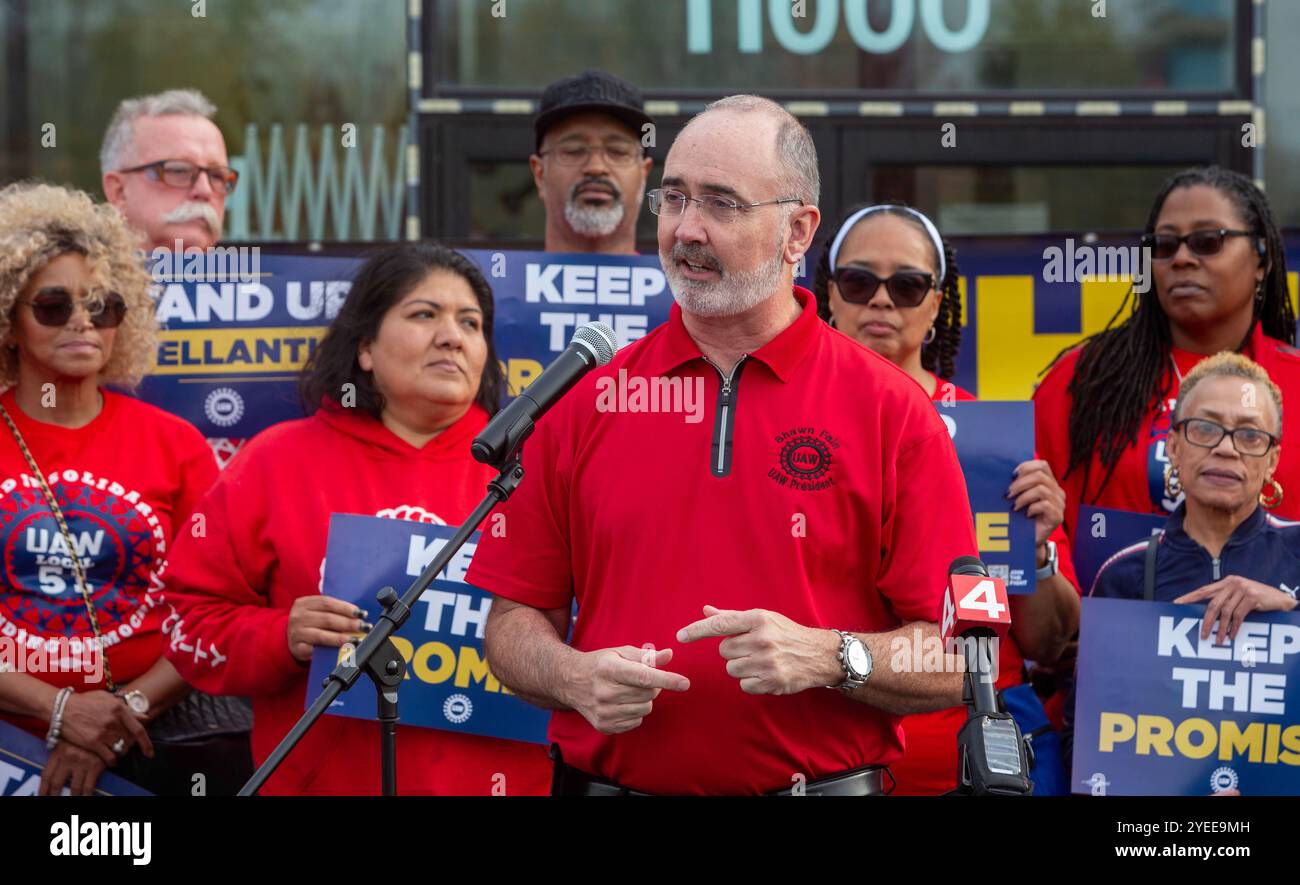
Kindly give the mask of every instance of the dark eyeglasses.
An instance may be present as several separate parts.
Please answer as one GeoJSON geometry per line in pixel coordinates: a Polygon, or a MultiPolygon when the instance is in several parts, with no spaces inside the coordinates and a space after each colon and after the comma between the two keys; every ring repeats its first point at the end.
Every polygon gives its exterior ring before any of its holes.
{"type": "MultiPolygon", "coordinates": [[[[75,304],[72,294],[66,290],[42,290],[24,302],[30,306],[37,322],[44,326],[61,327],[69,322],[75,311],[75,304]]],[[[116,328],[123,321],[127,306],[122,296],[114,291],[100,295],[95,293],[80,303],[90,315],[92,323],[96,328],[116,328]]]]}
{"type": "Polygon", "coordinates": [[[1186,242],[1191,253],[1203,257],[1215,255],[1222,251],[1225,239],[1230,236],[1242,236],[1253,237],[1257,235],[1250,231],[1221,228],[1197,230],[1182,236],[1171,234],[1145,234],[1140,241],[1142,245],[1151,249],[1153,258],[1159,260],[1170,260],[1177,254],[1180,245],[1186,242]]]}
{"type": "Polygon", "coordinates": [[[842,267],[835,271],[832,277],[843,300],[853,304],[867,304],[873,298],[879,287],[883,283],[890,298],[898,308],[913,308],[920,305],[934,285],[934,278],[932,274],[919,271],[900,271],[887,278],[882,279],[869,270],[851,267],[842,267]]]}
{"type": "Polygon", "coordinates": [[[1174,426],[1175,431],[1180,428],[1188,442],[1199,447],[1210,449],[1217,447],[1225,435],[1231,436],[1233,447],[1239,454],[1256,457],[1264,456],[1279,439],[1275,436],[1261,429],[1249,427],[1240,427],[1233,430],[1228,430],[1215,422],[1204,419],[1183,419],[1174,426]]]}
{"type": "Polygon", "coordinates": [[[235,190],[239,175],[234,169],[222,166],[203,167],[185,161],[163,160],[118,171],[124,173],[147,172],[151,178],[173,188],[188,189],[192,187],[200,174],[207,174],[210,183],[214,190],[228,194],[235,190]]]}

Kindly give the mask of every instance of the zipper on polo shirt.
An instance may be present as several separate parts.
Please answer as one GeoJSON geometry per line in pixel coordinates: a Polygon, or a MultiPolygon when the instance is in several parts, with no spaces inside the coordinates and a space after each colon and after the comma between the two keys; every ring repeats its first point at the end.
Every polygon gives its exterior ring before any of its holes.
{"type": "Polygon", "coordinates": [[[1220,568],[1221,560],[1217,557],[1212,558],[1213,575],[1213,579],[1217,581],[1221,579],[1220,568]]]}
{"type": "Polygon", "coordinates": [[[714,363],[706,357],[704,359],[718,371],[721,381],[721,385],[715,413],[715,425],[712,444],[711,474],[718,477],[726,477],[730,472],[734,422],[738,385],[738,376],[749,354],[742,354],[730,374],[726,374],[714,363]]]}

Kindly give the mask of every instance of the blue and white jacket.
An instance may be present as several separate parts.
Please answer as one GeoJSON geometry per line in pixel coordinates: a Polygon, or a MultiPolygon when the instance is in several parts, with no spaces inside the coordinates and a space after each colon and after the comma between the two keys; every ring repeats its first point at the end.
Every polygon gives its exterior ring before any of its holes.
{"type": "MultiPolygon", "coordinates": [[[[1182,595],[1231,575],[1244,577],[1278,588],[1294,598],[1300,585],[1300,523],[1278,519],[1259,506],[1238,526],[1216,558],[1185,532],[1183,525],[1186,506],[1183,502],[1170,516],[1158,543],[1154,600],[1170,602],[1182,595]]],[[[1092,596],[1116,598],[1143,599],[1146,539],[1123,549],[1108,559],[1099,571],[1090,592],[1092,596]]]]}

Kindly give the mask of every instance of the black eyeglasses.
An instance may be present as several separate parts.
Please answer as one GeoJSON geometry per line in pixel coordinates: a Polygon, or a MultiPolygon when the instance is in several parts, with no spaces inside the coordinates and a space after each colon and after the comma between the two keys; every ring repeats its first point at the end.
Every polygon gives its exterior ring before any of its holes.
{"type": "Polygon", "coordinates": [[[679,216],[684,214],[688,205],[693,202],[698,204],[705,215],[720,223],[730,223],[735,221],[740,211],[768,205],[773,205],[792,202],[803,205],[803,200],[796,198],[781,198],[750,203],[742,203],[729,197],[715,194],[705,194],[698,197],[691,197],[678,190],[665,188],[656,188],[647,193],[649,209],[655,216],[679,216]]]}
{"type": "Polygon", "coordinates": [[[228,194],[233,193],[240,175],[230,167],[220,166],[203,167],[185,161],[169,160],[162,160],[135,167],[119,170],[122,173],[147,172],[151,178],[173,188],[187,189],[193,186],[200,174],[206,174],[213,189],[228,194]]]}
{"type": "Polygon", "coordinates": [[[1210,449],[1217,447],[1225,435],[1231,436],[1234,449],[1240,454],[1255,457],[1266,455],[1279,438],[1259,428],[1243,427],[1229,430],[1215,422],[1204,419],[1183,419],[1174,426],[1174,430],[1181,429],[1188,442],[1199,447],[1210,449]]]}
{"type": "Polygon", "coordinates": [[[900,271],[887,278],[882,278],[867,269],[849,267],[837,268],[832,276],[841,297],[845,302],[862,305],[869,303],[882,283],[894,304],[901,308],[913,308],[919,306],[934,286],[934,275],[920,271],[900,271]]]}
{"type": "Polygon", "coordinates": [[[1256,237],[1254,233],[1250,231],[1221,228],[1197,230],[1182,236],[1164,233],[1160,234],[1145,234],[1140,241],[1142,245],[1152,249],[1152,257],[1158,260],[1170,260],[1177,254],[1180,245],[1186,242],[1191,253],[1202,257],[1211,256],[1221,252],[1226,238],[1232,236],[1256,237]]]}
{"type": "MultiPolygon", "coordinates": [[[[30,306],[38,323],[44,326],[61,327],[68,323],[75,311],[76,303],[71,293],[63,289],[40,290],[24,302],[30,306]]],[[[90,315],[92,323],[96,328],[115,328],[120,325],[127,310],[126,302],[121,295],[115,292],[93,294],[80,303],[90,315]]]]}

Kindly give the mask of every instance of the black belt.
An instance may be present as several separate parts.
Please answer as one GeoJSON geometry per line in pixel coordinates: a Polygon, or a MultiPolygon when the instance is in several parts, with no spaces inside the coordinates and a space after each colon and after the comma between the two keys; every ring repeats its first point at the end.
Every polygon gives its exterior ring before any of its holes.
{"type": "MultiPolygon", "coordinates": [[[[883,796],[893,790],[894,782],[886,766],[875,765],[862,768],[773,792],[763,794],[771,796],[813,795],[852,796],[883,796]],[[886,777],[890,783],[886,788],[886,777]]],[[[611,781],[597,777],[563,762],[558,746],[552,746],[554,765],[552,795],[569,796],[650,796],[654,794],[634,790],[611,781]]]]}

